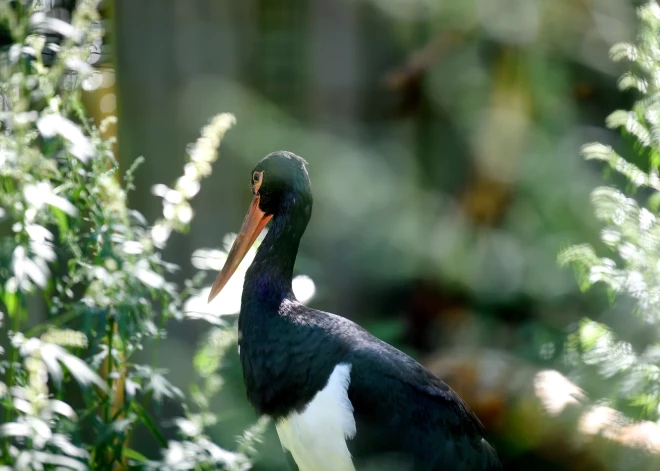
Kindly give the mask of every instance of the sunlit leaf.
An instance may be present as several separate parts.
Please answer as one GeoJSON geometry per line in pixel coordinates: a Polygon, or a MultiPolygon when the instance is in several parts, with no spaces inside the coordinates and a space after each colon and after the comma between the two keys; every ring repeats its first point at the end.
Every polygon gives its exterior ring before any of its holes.
{"type": "Polygon", "coordinates": [[[638,57],[637,53],[637,49],[634,44],[626,43],[620,43],[613,46],[610,51],[610,56],[613,61],[618,61],[624,59],[635,61],[638,57]]]}
{"type": "Polygon", "coordinates": [[[183,435],[189,437],[194,437],[200,434],[202,431],[201,427],[197,424],[190,420],[182,418],[175,418],[174,422],[177,426],[183,435]]]}
{"type": "Polygon", "coordinates": [[[133,449],[127,448],[126,447],[122,449],[123,456],[129,459],[136,460],[136,461],[145,462],[150,461],[145,456],[133,449]]]}
{"type": "Polygon", "coordinates": [[[137,393],[138,390],[142,387],[137,383],[129,379],[126,379],[125,384],[125,390],[128,398],[131,399],[135,397],[137,393]]]}
{"type": "Polygon", "coordinates": [[[47,32],[53,32],[63,36],[71,38],[79,42],[81,36],[81,32],[67,22],[51,16],[47,16],[44,12],[37,12],[30,16],[30,24],[34,27],[36,32],[42,33],[47,32]]]}
{"type": "Polygon", "coordinates": [[[141,260],[135,268],[133,273],[136,277],[146,285],[152,288],[158,289],[163,287],[165,284],[165,279],[160,275],[149,268],[148,264],[145,260],[141,260]]]}
{"type": "Polygon", "coordinates": [[[18,302],[17,298],[16,293],[7,290],[5,285],[5,289],[2,293],[2,298],[3,302],[7,309],[8,314],[10,318],[14,317],[15,313],[17,312],[18,302]]]}
{"type": "Polygon", "coordinates": [[[85,459],[89,459],[89,453],[85,449],[78,447],[74,445],[70,442],[69,438],[61,434],[54,434],[49,442],[49,443],[58,448],[64,453],[69,456],[76,458],[85,459]]]}
{"type": "Polygon", "coordinates": [[[71,420],[77,420],[77,415],[72,407],[68,404],[62,401],[54,399],[50,399],[46,407],[46,410],[52,413],[54,413],[67,418],[71,420]]]}
{"type": "Polygon", "coordinates": [[[63,371],[60,365],[59,360],[56,355],[50,355],[48,351],[43,355],[42,360],[46,366],[49,376],[52,380],[56,386],[60,387],[63,377],[63,371]]]}
{"type": "Polygon", "coordinates": [[[83,361],[67,352],[62,348],[53,344],[44,344],[41,350],[43,356],[52,355],[64,365],[72,376],[76,379],[79,384],[83,386],[95,385],[104,391],[108,392],[108,388],[105,382],[83,361]]]}
{"type": "Polygon", "coordinates": [[[597,143],[593,143],[582,146],[582,155],[588,160],[595,159],[605,161],[613,169],[627,177],[635,186],[648,185],[650,184],[648,175],[635,165],[629,162],[620,156],[609,146],[597,143]]]}
{"type": "Polygon", "coordinates": [[[580,337],[583,347],[587,350],[592,350],[595,346],[597,341],[605,335],[609,333],[609,329],[603,324],[587,320],[584,320],[581,325],[580,330],[580,337]]]}
{"type": "Polygon", "coordinates": [[[29,436],[31,432],[30,427],[26,424],[13,422],[0,425],[0,437],[6,437],[4,436],[15,437],[25,437],[29,436]]]}
{"type": "Polygon", "coordinates": [[[69,149],[72,154],[83,162],[87,162],[94,154],[94,148],[89,140],[78,126],[68,119],[58,114],[49,114],[41,117],[37,122],[37,126],[41,134],[46,138],[51,138],[58,134],[69,142],[69,149]]]}
{"type": "Polygon", "coordinates": [[[71,216],[76,216],[78,212],[77,208],[68,200],[56,194],[50,183],[46,181],[42,181],[37,184],[26,185],[23,190],[24,197],[31,205],[38,209],[42,207],[45,204],[49,205],[62,211],[71,216]]]}
{"type": "Polygon", "coordinates": [[[42,259],[31,259],[23,246],[17,246],[13,252],[12,261],[12,270],[20,286],[24,289],[29,289],[28,280],[32,281],[40,287],[45,288],[49,274],[49,270],[45,263],[42,259]]]}
{"type": "Polygon", "coordinates": [[[163,397],[176,398],[183,398],[184,396],[181,390],[175,386],[164,376],[158,372],[153,372],[153,374],[148,377],[148,381],[145,387],[145,392],[151,392],[156,402],[162,402],[163,397]]]}
{"type": "Polygon", "coordinates": [[[626,73],[621,76],[618,82],[619,88],[624,91],[633,88],[643,93],[647,91],[648,87],[648,83],[646,80],[639,77],[631,73],[626,73]]]}
{"type": "Polygon", "coordinates": [[[26,417],[26,422],[31,428],[35,432],[31,435],[34,442],[35,448],[43,448],[46,442],[52,438],[52,433],[49,426],[42,420],[36,417],[26,417]]]}
{"type": "Polygon", "coordinates": [[[636,137],[640,144],[647,146],[650,144],[650,134],[645,124],[639,120],[635,113],[622,110],[617,110],[610,115],[606,120],[606,125],[611,128],[621,127],[636,137]]]}
{"type": "Polygon", "coordinates": [[[66,456],[58,455],[51,453],[39,451],[33,451],[34,459],[41,463],[54,465],[74,470],[85,471],[89,468],[85,464],[75,459],[66,456]]]}

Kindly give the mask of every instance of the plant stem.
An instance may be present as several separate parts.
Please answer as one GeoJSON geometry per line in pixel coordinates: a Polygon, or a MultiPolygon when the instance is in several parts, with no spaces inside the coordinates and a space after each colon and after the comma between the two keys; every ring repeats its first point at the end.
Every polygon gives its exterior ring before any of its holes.
{"type": "Polygon", "coordinates": [[[81,312],[71,310],[61,315],[47,320],[47,321],[37,325],[33,327],[29,330],[25,334],[27,338],[34,337],[46,331],[51,327],[60,327],[64,324],[80,316],[81,312]]]}
{"type": "MultiPolygon", "coordinates": [[[[14,334],[20,331],[20,326],[21,318],[25,312],[25,299],[20,289],[16,294],[16,306],[14,312],[10,313],[12,320],[12,330],[14,334]]],[[[7,385],[8,394],[10,394],[15,382],[15,365],[19,360],[19,352],[12,341],[9,346],[10,351],[9,356],[9,366],[6,387],[7,385]]],[[[12,401],[8,400],[6,405],[4,423],[9,423],[12,419],[12,414],[13,410],[12,401]]],[[[3,441],[3,456],[9,456],[9,438],[5,438],[3,441]]]]}
{"type": "MultiPolygon", "coordinates": [[[[110,317],[107,328],[107,337],[108,353],[106,361],[105,374],[106,382],[110,391],[113,391],[113,386],[112,373],[114,368],[113,353],[113,341],[114,333],[116,328],[114,318],[110,317]]],[[[108,421],[109,423],[112,404],[112,402],[106,402],[104,406],[104,421],[107,425],[108,421]]]]}

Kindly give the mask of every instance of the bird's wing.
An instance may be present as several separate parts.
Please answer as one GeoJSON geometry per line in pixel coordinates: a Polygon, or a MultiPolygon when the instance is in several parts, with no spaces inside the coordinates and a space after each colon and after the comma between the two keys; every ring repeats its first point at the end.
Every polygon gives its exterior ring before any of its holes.
{"type": "Polygon", "coordinates": [[[305,341],[299,344],[309,345],[311,341],[316,347],[315,365],[346,363],[352,365],[348,392],[358,432],[348,443],[350,451],[354,458],[378,456],[383,462],[405,463],[412,455],[417,464],[422,463],[424,470],[449,469],[456,471],[493,470],[502,469],[496,454],[486,441],[483,425],[463,400],[445,383],[409,356],[373,336],[356,324],[340,316],[306,308],[299,313],[295,312],[295,322],[304,325],[305,341]],[[318,358],[318,352],[325,352],[322,359],[318,358]]]}
{"type": "Polygon", "coordinates": [[[352,368],[349,396],[353,404],[358,433],[357,438],[367,448],[383,445],[383,449],[398,447],[407,452],[411,452],[424,463],[437,463],[431,469],[466,469],[497,470],[501,466],[494,450],[486,440],[484,427],[477,417],[455,391],[412,358],[356,326],[352,332],[350,361],[352,368]],[[372,436],[373,443],[367,443],[370,437],[360,436],[360,427],[372,436]]]}
{"type": "MultiPolygon", "coordinates": [[[[348,319],[332,314],[307,308],[306,322],[323,326],[324,333],[321,337],[336,345],[334,353],[344,352],[353,366],[351,384],[357,386],[354,381],[363,382],[370,394],[375,393],[375,384],[388,384],[389,388],[380,392],[403,400],[413,397],[424,397],[438,404],[441,411],[470,427],[475,434],[483,435],[485,431],[481,422],[459,395],[444,382],[412,358],[399,350],[375,337],[358,325],[348,319]],[[311,321],[310,315],[317,318],[311,321]]],[[[308,331],[307,335],[311,337],[313,332],[308,331]]]]}
{"type": "MultiPolygon", "coordinates": [[[[386,379],[394,389],[390,391],[391,395],[397,393],[409,397],[425,397],[439,406],[435,410],[443,412],[447,417],[451,417],[469,427],[475,435],[483,435],[485,431],[483,425],[465,402],[451,387],[409,356],[388,344],[364,332],[359,343],[359,347],[354,350],[354,354],[366,368],[369,364],[369,370],[386,379]]],[[[369,375],[368,371],[355,371],[356,375],[364,374],[369,375]]]]}

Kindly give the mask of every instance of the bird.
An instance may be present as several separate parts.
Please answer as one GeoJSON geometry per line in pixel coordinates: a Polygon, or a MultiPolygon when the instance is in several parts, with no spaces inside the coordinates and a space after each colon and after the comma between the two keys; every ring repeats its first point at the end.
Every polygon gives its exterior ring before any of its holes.
{"type": "Polygon", "coordinates": [[[494,447],[486,440],[484,426],[457,393],[414,359],[374,336],[347,318],[308,307],[297,300],[292,289],[292,277],[300,242],[312,214],[313,199],[307,161],[287,150],[267,154],[250,173],[251,203],[223,267],[211,288],[209,302],[222,290],[267,224],[272,222],[245,274],[238,324],[238,347],[247,399],[260,416],[266,415],[273,420],[282,447],[292,468],[301,471],[409,470],[414,471],[487,471],[503,469],[494,447]]]}

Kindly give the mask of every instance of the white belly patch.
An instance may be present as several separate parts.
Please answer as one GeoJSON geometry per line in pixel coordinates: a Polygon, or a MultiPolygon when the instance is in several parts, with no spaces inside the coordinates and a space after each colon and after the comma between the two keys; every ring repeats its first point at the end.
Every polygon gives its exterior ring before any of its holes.
{"type": "Polygon", "coordinates": [[[316,394],[303,413],[293,413],[275,425],[282,446],[291,453],[300,471],[355,471],[355,469],[345,440],[355,437],[356,427],[353,412],[353,407],[348,397],[351,364],[338,364],[331,374],[325,387],[316,394]]]}

